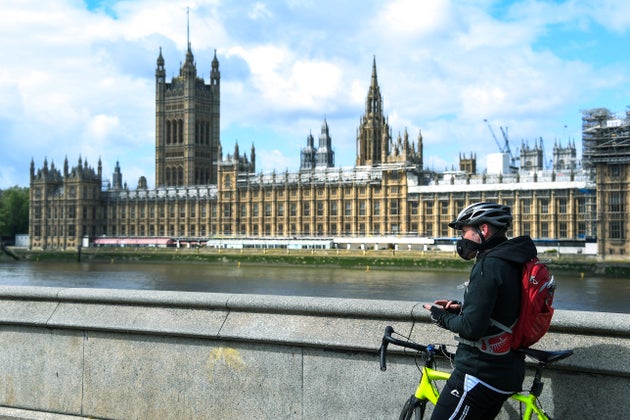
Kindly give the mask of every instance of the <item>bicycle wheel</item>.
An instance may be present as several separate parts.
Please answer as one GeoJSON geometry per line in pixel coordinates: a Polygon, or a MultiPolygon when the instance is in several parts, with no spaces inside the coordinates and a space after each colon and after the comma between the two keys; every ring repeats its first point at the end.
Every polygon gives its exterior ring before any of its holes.
{"type": "Polygon", "coordinates": [[[419,400],[413,394],[406,402],[402,410],[400,415],[399,420],[422,420],[424,416],[426,405],[426,400],[419,400]]]}

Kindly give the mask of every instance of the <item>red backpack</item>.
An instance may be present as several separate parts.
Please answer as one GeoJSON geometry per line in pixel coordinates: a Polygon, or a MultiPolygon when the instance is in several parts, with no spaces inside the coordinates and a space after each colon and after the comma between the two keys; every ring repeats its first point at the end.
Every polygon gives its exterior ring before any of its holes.
{"type": "Polygon", "coordinates": [[[556,286],[553,275],[550,274],[547,265],[535,257],[524,264],[522,273],[521,286],[521,305],[519,317],[516,323],[511,329],[493,320],[490,322],[505,331],[512,333],[511,344],[512,349],[529,347],[539,341],[549,329],[554,310],[552,306],[556,286]]]}

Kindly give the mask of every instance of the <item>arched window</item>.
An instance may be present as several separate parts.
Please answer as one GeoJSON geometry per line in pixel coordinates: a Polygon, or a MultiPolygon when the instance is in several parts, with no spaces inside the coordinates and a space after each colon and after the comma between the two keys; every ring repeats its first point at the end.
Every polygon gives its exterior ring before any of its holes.
{"type": "Polygon", "coordinates": [[[171,123],[170,121],[166,121],[166,144],[170,144],[171,142],[171,123]]]}

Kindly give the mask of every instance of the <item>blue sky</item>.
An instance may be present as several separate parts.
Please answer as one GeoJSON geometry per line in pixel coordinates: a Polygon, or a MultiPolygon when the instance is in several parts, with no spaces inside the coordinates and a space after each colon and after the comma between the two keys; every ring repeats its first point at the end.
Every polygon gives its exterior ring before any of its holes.
{"type": "Polygon", "coordinates": [[[372,59],[376,58],[384,109],[395,137],[407,129],[413,138],[422,130],[426,168],[440,170],[457,167],[459,154],[477,154],[479,168],[485,168],[485,155],[499,150],[484,120],[488,120],[499,137],[501,126],[508,129],[512,151],[542,138],[549,158],[554,144],[574,141],[581,153],[581,110],[603,106],[623,117],[630,102],[630,2],[622,0],[514,1],[470,0],[414,0],[345,2],[336,0],[245,1],[210,0],[137,0],[133,1],[25,0],[0,4],[0,190],[14,185],[27,186],[31,158],[40,169],[45,159],[61,167],[66,156],[73,166],[81,157],[94,167],[101,158],[105,177],[109,179],[118,160],[125,180],[132,189],[142,174],[154,186],[155,64],[161,46],[168,78],[177,75],[186,50],[186,9],[190,9],[190,40],[200,76],[207,80],[215,49],[221,66],[221,138],[224,154],[232,151],[237,140],[241,151],[256,147],[258,171],[297,170],[300,152],[310,131],[317,137],[325,117],[328,123],[338,166],[354,166],[356,135],[370,81],[372,59]]]}

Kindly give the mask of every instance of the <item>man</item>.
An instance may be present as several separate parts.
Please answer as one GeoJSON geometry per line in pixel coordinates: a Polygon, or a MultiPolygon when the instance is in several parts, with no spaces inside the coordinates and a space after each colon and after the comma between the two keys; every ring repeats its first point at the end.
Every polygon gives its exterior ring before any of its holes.
{"type": "Polygon", "coordinates": [[[467,206],[449,226],[454,229],[461,230],[461,236],[456,245],[459,256],[466,260],[477,258],[467,281],[463,304],[448,300],[438,300],[432,305],[423,305],[431,314],[432,320],[439,326],[458,334],[456,338],[459,342],[455,358],[455,368],[441,393],[431,419],[492,419],[496,417],[504,402],[511,394],[520,391],[525,372],[524,355],[510,349],[510,334],[493,324],[494,320],[511,328],[516,322],[519,315],[521,294],[521,280],[523,264],[538,254],[536,248],[529,235],[507,240],[506,233],[513,219],[509,207],[494,203],[481,202],[467,206]]]}

